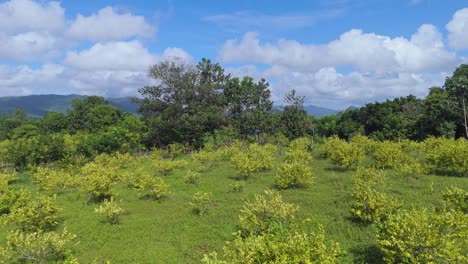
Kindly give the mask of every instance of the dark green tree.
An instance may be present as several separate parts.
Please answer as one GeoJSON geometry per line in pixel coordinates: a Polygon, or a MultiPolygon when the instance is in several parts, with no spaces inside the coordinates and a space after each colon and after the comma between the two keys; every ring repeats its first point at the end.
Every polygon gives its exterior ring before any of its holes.
{"type": "Polygon", "coordinates": [[[273,129],[272,122],[273,115],[272,110],[273,103],[270,99],[271,93],[269,89],[269,84],[265,79],[261,79],[259,82],[255,82],[253,78],[246,76],[241,80],[238,78],[233,78],[228,81],[224,89],[224,97],[227,109],[226,110],[229,124],[233,126],[239,133],[247,133],[254,130],[271,133],[273,129]]]}
{"type": "Polygon", "coordinates": [[[179,59],[163,61],[150,67],[148,76],[156,81],[159,85],[142,87],[139,91],[142,98],[133,98],[133,101],[139,104],[138,110],[149,129],[147,140],[147,145],[165,145],[176,142],[191,144],[195,146],[201,146],[203,136],[207,133],[212,133],[224,124],[224,114],[222,89],[231,76],[224,74],[224,69],[218,64],[212,64],[210,60],[204,59],[195,66],[184,64],[179,59]]]}
{"type": "Polygon", "coordinates": [[[287,105],[283,107],[280,119],[284,135],[288,137],[291,140],[300,137],[305,136],[310,129],[311,125],[310,120],[306,112],[303,107],[305,97],[296,95],[296,91],[294,89],[285,95],[285,102],[287,105]]]}
{"type": "Polygon", "coordinates": [[[463,136],[468,138],[468,64],[462,64],[455,70],[452,76],[446,79],[444,87],[453,102],[453,107],[458,114],[457,127],[458,136],[463,136]]]}

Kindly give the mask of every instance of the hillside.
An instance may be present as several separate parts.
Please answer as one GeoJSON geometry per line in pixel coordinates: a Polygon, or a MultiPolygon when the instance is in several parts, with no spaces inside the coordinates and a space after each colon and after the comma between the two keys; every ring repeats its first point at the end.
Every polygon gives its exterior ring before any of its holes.
{"type": "MultiPolygon", "coordinates": [[[[48,95],[35,95],[12,97],[0,97],[0,116],[6,114],[11,114],[18,108],[26,111],[30,116],[37,117],[41,117],[48,111],[64,112],[71,107],[71,101],[77,98],[83,98],[86,96],[78,95],[58,95],[50,94],[48,95]]],[[[131,102],[128,97],[126,98],[105,98],[111,105],[130,113],[136,113],[137,105],[131,102]]],[[[311,105],[307,105],[303,107],[309,115],[313,115],[317,117],[321,117],[327,115],[332,115],[340,112],[337,110],[311,105]]],[[[278,110],[282,110],[282,106],[275,106],[274,108],[278,110]]]]}
{"type": "MultiPolygon", "coordinates": [[[[57,95],[51,94],[49,95],[36,95],[12,97],[0,97],[0,115],[9,114],[13,113],[17,109],[24,109],[30,116],[37,117],[42,117],[47,111],[65,112],[71,107],[71,103],[74,99],[83,98],[86,96],[71,94],[73,95],[57,95]]],[[[137,106],[128,99],[130,98],[105,98],[110,104],[127,112],[132,113],[136,113],[137,106]]]]}

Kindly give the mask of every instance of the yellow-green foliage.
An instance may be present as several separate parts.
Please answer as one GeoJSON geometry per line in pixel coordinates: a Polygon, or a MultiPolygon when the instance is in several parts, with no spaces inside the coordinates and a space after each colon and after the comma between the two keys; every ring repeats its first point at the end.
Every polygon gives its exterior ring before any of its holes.
{"type": "Polygon", "coordinates": [[[134,177],[131,183],[132,186],[139,191],[140,195],[152,197],[154,199],[158,200],[166,197],[169,193],[169,185],[164,182],[160,177],[156,177],[145,174],[139,174],[138,177],[134,177]]]}
{"type": "Polygon", "coordinates": [[[291,163],[296,162],[300,162],[306,164],[307,164],[312,160],[312,156],[310,152],[301,148],[297,148],[289,147],[288,148],[285,154],[285,158],[284,161],[287,162],[291,163]]]}
{"type": "Polygon", "coordinates": [[[460,138],[459,140],[443,138],[436,138],[432,137],[425,140],[423,144],[424,157],[427,164],[428,168],[435,172],[440,172],[462,176],[468,176],[468,140],[460,138]]]}
{"type": "Polygon", "coordinates": [[[110,200],[106,200],[97,208],[95,208],[95,212],[101,215],[103,222],[108,222],[112,224],[117,224],[120,220],[121,215],[125,212],[124,211],[121,207],[119,203],[115,201],[114,197],[110,197],[112,198],[110,200]]]}
{"type": "Polygon", "coordinates": [[[384,193],[385,183],[386,182],[384,173],[381,171],[369,168],[361,168],[354,174],[354,182],[353,195],[354,201],[351,207],[351,212],[352,216],[361,221],[366,222],[379,222],[385,219],[390,214],[396,211],[401,205],[384,193]]]}
{"type": "Polygon", "coordinates": [[[384,255],[384,259],[389,263],[468,263],[468,258],[465,251],[468,247],[467,230],[468,226],[468,215],[461,212],[453,211],[443,211],[438,214],[434,208],[431,210],[404,210],[389,216],[387,220],[379,225],[378,242],[380,248],[384,255]]]}
{"type": "Polygon", "coordinates": [[[371,154],[375,151],[377,144],[377,142],[363,135],[357,134],[359,135],[354,135],[350,140],[350,144],[353,146],[364,150],[365,154],[371,154]]]}
{"type": "Polygon", "coordinates": [[[416,177],[427,173],[426,169],[421,163],[418,159],[406,155],[402,157],[402,160],[400,164],[396,168],[401,174],[402,176],[409,177],[416,177]]]}
{"type": "MultiPolygon", "coordinates": [[[[4,185],[5,186],[6,186],[12,183],[17,181],[18,179],[18,177],[16,173],[1,173],[0,171],[0,186],[4,185]]],[[[0,191],[1,193],[1,188],[0,191]]]]}
{"type": "Polygon", "coordinates": [[[69,172],[62,169],[58,170],[45,167],[37,167],[35,171],[32,175],[32,181],[40,186],[41,190],[44,190],[50,192],[60,192],[70,188],[74,187],[76,183],[75,183],[74,179],[69,172]]]}
{"type": "Polygon", "coordinates": [[[172,171],[176,169],[185,167],[188,163],[184,160],[172,160],[162,159],[152,160],[152,168],[155,173],[155,175],[167,175],[171,173],[172,171]]]}
{"type": "Polygon", "coordinates": [[[302,138],[298,138],[292,141],[291,142],[289,146],[290,149],[298,149],[306,151],[309,151],[311,148],[312,141],[310,138],[304,137],[300,137],[302,138]]]}
{"type": "Polygon", "coordinates": [[[136,160],[128,153],[122,153],[116,152],[111,155],[107,154],[101,154],[96,157],[93,162],[96,164],[116,170],[117,169],[126,169],[135,167],[137,164],[137,160],[136,160]]]}
{"type": "Polygon", "coordinates": [[[201,173],[197,172],[196,172],[189,170],[184,178],[185,179],[185,183],[192,184],[197,184],[199,181],[201,177],[201,173]]]}
{"type": "Polygon", "coordinates": [[[208,209],[210,204],[211,204],[213,197],[212,193],[198,192],[194,194],[190,203],[192,210],[193,213],[199,215],[203,215],[208,213],[208,209]]]}
{"type": "Polygon", "coordinates": [[[56,206],[55,201],[56,197],[33,196],[29,193],[22,191],[11,208],[10,213],[5,216],[4,220],[5,224],[14,225],[18,230],[30,232],[34,232],[40,230],[51,230],[59,224],[58,212],[61,210],[56,206]]]}
{"type": "Polygon", "coordinates": [[[215,252],[204,256],[202,262],[207,264],[266,263],[276,264],[295,263],[319,263],[328,264],[337,263],[337,259],[340,254],[339,244],[334,242],[326,243],[323,227],[320,226],[317,232],[309,234],[296,232],[282,236],[271,234],[267,234],[243,238],[239,232],[234,242],[228,242],[223,249],[222,256],[220,256],[215,252]]]}
{"type": "Polygon", "coordinates": [[[277,192],[273,190],[265,190],[262,195],[256,195],[253,201],[246,200],[239,217],[239,226],[244,237],[252,235],[259,235],[277,231],[278,229],[287,230],[294,224],[294,213],[298,210],[298,206],[290,203],[284,202],[281,195],[277,192]]]}
{"type": "Polygon", "coordinates": [[[273,167],[274,159],[273,155],[277,152],[277,147],[273,145],[269,144],[264,145],[254,144],[249,145],[236,145],[237,150],[232,149],[228,152],[234,156],[231,156],[231,162],[235,169],[237,177],[245,179],[249,178],[254,172],[262,171],[271,169],[273,167]]]}
{"type": "Polygon", "coordinates": [[[281,189],[304,187],[312,183],[313,181],[313,175],[312,171],[310,167],[307,163],[297,162],[285,162],[281,164],[276,175],[275,182],[276,186],[281,189]]]}
{"type": "Polygon", "coordinates": [[[61,233],[55,232],[48,232],[38,231],[30,233],[24,233],[20,231],[14,231],[8,235],[6,246],[0,248],[0,263],[77,263],[71,254],[71,248],[76,237],[75,235],[71,234],[65,229],[61,233]]]}
{"type": "Polygon", "coordinates": [[[87,194],[86,204],[93,200],[97,200],[108,197],[112,195],[111,191],[111,187],[116,184],[115,177],[115,173],[106,169],[106,168],[94,165],[86,164],[83,168],[80,176],[77,180],[80,187],[81,191],[87,194]]]}
{"type": "Polygon", "coordinates": [[[396,168],[401,165],[402,161],[403,161],[404,157],[402,149],[401,144],[393,142],[388,141],[378,142],[373,155],[375,162],[376,167],[381,168],[396,168]]]}
{"type": "Polygon", "coordinates": [[[195,166],[200,170],[204,170],[204,169],[212,167],[214,164],[219,158],[218,152],[215,151],[210,148],[206,148],[192,154],[191,157],[195,166]]]}
{"type": "Polygon", "coordinates": [[[445,201],[447,201],[449,206],[457,210],[459,210],[465,213],[468,213],[468,192],[464,190],[457,187],[451,187],[446,189],[443,193],[443,197],[445,201]]]}
{"type": "Polygon", "coordinates": [[[365,156],[364,149],[355,145],[350,144],[345,141],[340,139],[336,136],[334,136],[329,138],[325,139],[321,147],[321,151],[323,156],[330,159],[335,165],[346,168],[355,168],[364,160],[365,156]]]}

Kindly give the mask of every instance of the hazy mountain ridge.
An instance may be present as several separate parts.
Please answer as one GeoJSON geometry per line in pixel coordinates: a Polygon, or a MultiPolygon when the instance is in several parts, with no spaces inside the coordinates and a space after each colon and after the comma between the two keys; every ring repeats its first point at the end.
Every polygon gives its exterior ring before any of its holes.
{"type": "MultiPolygon", "coordinates": [[[[37,117],[41,117],[49,111],[64,112],[71,108],[71,103],[74,99],[87,97],[86,96],[73,94],[71,95],[60,95],[51,94],[47,95],[35,95],[11,97],[0,97],[0,116],[6,114],[11,114],[17,109],[24,109],[30,116],[37,117]]],[[[105,98],[111,105],[130,113],[136,113],[137,105],[131,102],[129,97],[124,98],[105,98]]],[[[318,117],[335,114],[340,111],[332,109],[311,105],[306,105],[304,108],[308,114],[318,117]]],[[[274,106],[274,109],[282,111],[282,106],[274,106]]]]}

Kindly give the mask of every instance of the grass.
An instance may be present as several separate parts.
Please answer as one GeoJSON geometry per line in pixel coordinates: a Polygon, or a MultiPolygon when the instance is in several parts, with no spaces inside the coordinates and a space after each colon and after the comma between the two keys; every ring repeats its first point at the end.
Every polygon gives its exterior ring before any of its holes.
{"type": "MultiPolygon", "coordinates": [[[[109,260],[113,263],[199,263],[204,254],[216,250],[221,250],[225,242],[233,238],[243,200],[274,186],[275,169],[254,174],[247,182],[242,192],[232,192],[232,184],[236,182],[232,166],[226,162],[220,162],[203,173],[198,184],[186,184],[184,177],[192,165],[186,155],[189,165],[163,177],[164,181],[170,185],[171,194],[162,200],[141,199],[135,191],[122,184],[117,184],[113,190],[126,212],[117,226],[100,222],[100,216],[94,212],[95,204],[85,205],[86,196],[76,191],[60,194],[56,200],[62,209],[61,216],[70,233],[76,234],[79,242],[75,247],[75,255],[81,263],[90,263],[94,260],[101,262],[109,260]],[[213,193],[213,200],[207,215],[199,216],[192,213],[189,204],[194,193],[200,191],[213,193]]],[[[298,218],[311,220],[303,223],[304,231],[315,231],[319,223],[324,225],[327,238],[339,242],[344,254],[340,259],[340,263],[378,263],[383,261],[376,243],[375,226],[356,223],[351,220],[349,211],[352,201],[352,171],[337,169],[328,160],[315,160],[311,162],[316,180],[309,188],[284,190],[279,191],[285,201],[299,204],[298,218]]],[[[441,206],[442,192],[445,188],[453,185],[468,190],[468,182],[466,178],[429,175],[408,179],[397,175],[392,171],[387,171],[389,178],[388,193],[404,203],[403,208],[441,206]]],[[[31,184],[29,174],[22,174],[19,182],[14,185],[36,191],[38,186],[31,184]]],[[[5,227],[0,232],[0,243],[4,244],[7,231],[5,227]]],[[[280,164],[281,158],[276,157],[276,165],[280,164]]],[[[151,166],[144,165],[149,171],[151,166]]]]}

